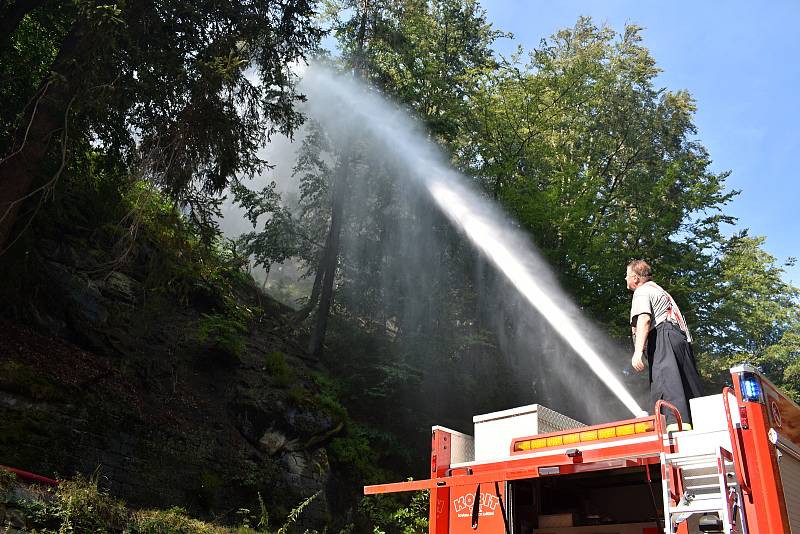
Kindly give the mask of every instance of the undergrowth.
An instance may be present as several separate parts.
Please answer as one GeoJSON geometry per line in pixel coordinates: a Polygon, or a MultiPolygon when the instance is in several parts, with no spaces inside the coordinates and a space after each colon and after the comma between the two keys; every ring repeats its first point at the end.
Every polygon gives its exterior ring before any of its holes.
{"type": "Polygon", "coordinates": [[[236,318],[227,316],[222,314],[203,314],[199,322],[197,333],[197,340],[202,343],[209,344],[212,348],[226,356],[234,359],[239,357],[243,353],[245,348],[244,335],[247,331],[246,325],[236,318]]]}
{"type": "MultiPolygon", "coordinates": [[[[164,510],[130,510],[123,503],[98,486],[97,475],[87,478],[79,476],[72,480],[61,480],[57,488],[44,491],[23,491],[15,496],[11,490],[17,482],[13,474],[0,468],[0,512],[6,511],[6,518],[0,513],[0,533],[9,528],[40,534],[104,533],[143,534],[287,534],[306,508],[318,497],[319,493],[309,496],[291,511],[280,526],[272,527],[266,506],[259,495],[260,508],[259,515],[255,516],[247,510],[240,510],[238,524],[234,526],[219,525],[192,518],[183,508],[175,507],[164,510]],[[19,524],[19,515],[12,520],[7,511],[15,509],[21,512],[24,525],[19,524]]],[[[310,534],[315,531],[305,531],[310,534]]]]}
{"type": "MultiPolygon", "coordinates": [[[[105,271],[125,272],[141,284],[143,311],[167,301],[190,304],[201,312],[193,338],[232,359],[244,352],[247,331],[263,312],[255,297],[255,284],[245,268],[246,260],[234,244],[221,238],[219,233],[192,220],[179,205],[145,181],[114,178],[121,171],[90,154],[80,173],[66,174],[53,201],[44,206],[35,223],[0,265],[0,275],[18,282],[0,290],[0,300],[19,305],[21,317],[38,290],[48,298],[41,268],[58,249],[60,259],[68,253],[87,258],[86,277],[102,277],[105,271]],[[44,243],[54,250],[40,250],[44,243]]],[[[284,534],[316,495],[302,502],[289,515],[274,510],[275,516],[288,517],[284,525],[273,527],[262,500],[260,512],[241,511],[237,526],[222,526],[193,519],[183,508],[132,511],[97,485],[96,477],[62,481],[57,489],[36,498],[21,498],[9,489],[16,483],[8,472],[0,469],[0,501],[21,510],[28,531],[46,534],[121,532],[133,534],[234,533],[284,534]]],[[[305,388],[298,382],[298,373],[283,352],[274,351],[264,356],[264,369],[296,404],[309,403],[341,422],[344,429],[326,447],[336,470],[352,487],[396,478],[381,466],[387,455],[397,456],[404,450],[395,436],[359,423],[349,417],[342,390],[371,392],[373,400],[390,404],[398,382],[404,382],[405,376],[394,377],[380,368],[375,378],[364,364],[349,378],[313,373],[314,388],[305,388]]],[[[427,514],[424,495],[408,501],[397,497],[364,499],[358,507],[355,520],[343,532],[423,532],[427,514]]],[[[55,389],[45,381],[27,377],[25,369],[10,363],[2,371],[19,378],[33,398],[46,400],[57,397],[55,389]]],[[[358,353],[372,363],[373,348],[365,344],[358,353]]],[[[341,351],[345,354],[354,345],[352,337],[341,351]]],[[[0,531],[7,526],[0,514],[0,531]]]]}

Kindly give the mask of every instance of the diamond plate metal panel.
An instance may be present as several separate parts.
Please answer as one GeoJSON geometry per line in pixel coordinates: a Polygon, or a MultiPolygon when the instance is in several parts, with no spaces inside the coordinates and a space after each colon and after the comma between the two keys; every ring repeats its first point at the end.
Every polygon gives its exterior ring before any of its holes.
{"type": "Polygon", "coordinates": [[[507,410],[479,415],[473,418],[475,425],[475,461],[501,460],[510,456],[510,448],[513,438],[557,431],[586,426],[580,422],[540,405],[534,404],[507,410]]]}
{"type": "Polygon", "coordinates": [[[586,426],[586,425],[565,415],[538,404],[537,419],[537,433],[540,434],[561,431],[586,426]]]}

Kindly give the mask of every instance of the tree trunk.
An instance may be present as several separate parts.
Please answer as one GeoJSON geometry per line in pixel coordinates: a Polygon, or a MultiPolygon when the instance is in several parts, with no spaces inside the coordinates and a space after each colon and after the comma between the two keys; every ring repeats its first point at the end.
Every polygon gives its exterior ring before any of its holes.
{"type": "MultiPolygon", "coordinates": [[[[350,168],[349,153],[353,139],[345,139],[342,160],[335,177],[331,215],[331,223],[325,249],[321,259],[319,268],[322,272],[321,279],[319,270],[317,274],[321,282],[320,295],[320,301],[317,311],[316,320],[309,346],[309,353],[318,359],[322,356],[328,318],[333,299],[333,289],[338,262],[340,238],[344,207],[345,194],[347,187],[347,178],[350,168]]],[[[365,46],[369,6],[369,0],[363,0],[363,4],[357,36],[357,49],[354,59],[353,67],[358,76],[363,77],[366,66],[366,62],[364,50],[365,46]]],[[[313,298],[309,305],[313,308],[313,298]]]]}
{"type": "Polygon", "coordinates": [[[323,352],[324,340],[326,334],[328,317],[333,300],[333,287],[338,263],[340,238],[344,208],[344,202],[347,185],[347,175],[349,171],[349,160],[345,159],[339,167],[335,177],[329,236],[326,242],[326,247],[321,258],[319,267],[322,272],[320,295],[320,301],[317,311],[315,326],[309,345],[309,353],[316,358],[320,358],[323,352]]]}
{"type": "Polygon", "coordinates": [[[324,269],[322,267],[322,259],[324,256],[325,252],[330,246],[330,242],[332,235],[330,230],[322,251],[315,275],[314,282],[309,300],[305,305],[294,314],[293,319],[294,323],[298,324],[306,319],[311,313],[315,307],[319,299],[324,273],[324,269]]]}
{"type": "Polygon", "coordinates": [[[24,113],[14,135],[14,141],[8,155],[0,161],[0,253],[7,247],[21,206],[31,194],[34,186],[41,177],[41,171],[54,137],[61,136],[63,144],[67,142],[65,128],[67,123],[70,104],[78,93],[79,85],[76,79],[79,71],[75,57],[82,44],[82,24],[76,23],[71,29],[61,48],[52,68],[53,73],[44,81],[24,113]]]}
{"type": "Polygon", "coordinates": [[[357,49],[354,68],[359,76],[363,76],[364,72],[366,69],[366,61],[364,49],[366,38],[366,31],[368,16],[369,4],[369,0],[364,0],[357,38],[357,49]]]}

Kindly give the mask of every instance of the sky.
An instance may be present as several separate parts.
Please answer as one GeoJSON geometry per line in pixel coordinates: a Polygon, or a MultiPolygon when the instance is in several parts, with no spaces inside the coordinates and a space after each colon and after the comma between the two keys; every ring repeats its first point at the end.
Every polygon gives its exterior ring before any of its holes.
{"type": "MultiPolygon", "coordinates": [[[[515,40],[503,40],[494,45],[501,53],[510,54],[519,43],[528,51],[559,29],[573,26],[581,14],[591,16],[596,23],[606,25],[621,33],[627,23],[643,26],[643,42],[663,71],[656,83],[672,91],[687,89],[697,101],[697,139],[707,148],[713,160],[712,171],[732,171],[726,183],[730,189],[742,190],[725,211],[738,218],[737,224],[726,231],[727,236],[746,227],[752,236],[766,236],[765,249],[781,263],[790,257],[800,257],[800,175],[797,157],[800,153],[800,75],[800,0],[760,2],[751,1],[679,0],[482,0],[481,4],[496,29],[512,32],[515,40]]],[[[786,270],[784,280],[800,287],[800,264],[786,270]]]]}

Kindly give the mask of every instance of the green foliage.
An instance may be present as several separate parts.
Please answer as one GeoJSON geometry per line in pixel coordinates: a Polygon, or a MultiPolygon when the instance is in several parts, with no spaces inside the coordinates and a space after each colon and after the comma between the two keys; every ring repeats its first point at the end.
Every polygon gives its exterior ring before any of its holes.
{"type": "Polygon", "coordinates": [[[671,92],[654,86],[659,69],[642,43],[641,28],[630,25],[620,34],[582,17],[573,28],[561,30],[532,52],[527,64],[517,55],[490,76],[476,104],[481,107],[479,158],[475,163],[486,178],[486,186],[527,230],[582,306],[620,336],[626,335],[624,320],[629,298],[619,277],[627,260],[639,256],[655,263],[658,280],[673,293],[693,323],[697,307],[685,305],[690,293],[706,283],[714,246],[720,242],[719,225],[732,220],[720,212],[735,193],[725,192],[726,173],[717,174],[710,171],[711,159],[704,147],[694,140],[694,101],[687,92],[671,92]]]}
{"type": "Polygon", "coordinates": [[[131,531],[140,534],[221,534],[230,532],[230,530],[194,519],[188,516],[185,510],[175,507],[165,510],[147,510],[134,512],[131,517],[130,525],[131,531]]]}
{"type": "Polygon", "coordinates": [[[293,384],[297,378],[294,370],[287,360],[286,355],[282,352],[276,350],[264,356],[264,369],[273,379],[277,386],[285,388],[293,384]]]}
{"type": "Polygon", "coordinates": [[[781,385],[798,404],[800,404],[800,329],[796,326],[790,331],[786,331],[782,337],[779,343],[771,347],[766,350],[766,357],[772,361],[779,362],[782,373],[777,383],[781,385]]]}
{"type": "Polygon", "coordinates": [[[4,468],[0,467],[0,498],[4,498],[6,493],[13,487],[16,482],[16,475],[12,472],[4,468]]]}
{"type": "Polygon", "coordinates": [[[33,501],[22,503],[27,518],[37,532],[44,534],[103,533],[122,530],[127,521],[128,513],[124,505],[109,495],[107,491],[99,489],[96,475],[88,479],[79,476],[72,480],[61,480],[52,498],[40,501],[33,501]]]}
{"type": "Polygon", "coordinates": [[[31,500],[25,499],[14,504],[22,511],[25,517],[26,525],[34,527],[34,532],[41,532],[41,534],[54,534],[55,531],[47,527],[58,523],[54,521],[50,507],[48,505],[52,495],[48,495],[48,498],[31,500]]]}
{"type": "MultiPolygon", "coordinates": [[[[39,110],[38,121],[63,121],[69,108],[72,128],[67,143],[89,141],[127,164],[140,164],[149,178],[159,183],[173,198],[196,214],[201,214],[208,199],[202,193],[221,191],[232,176],[253,173],[265,164],[256,153],[272,131],[291,132],[302,119],[292,106],[301,98],[293,89],[289,65],[314,49],[322,32],[314,25],[314,3],[303,0],[253,10],[241,3],[224,4],[171,0],[167,4],[149,5],[120,4],[98,5],[92,2],[1,4],[0,93],[5,104],[0,122],[0,151],[5,154],[23,118],[23,109],[48,82],[48,107],[39,110]],[[17,10],[25,15],[17,21],[10,15],[17,10]]],[[[47,143],[48,139],[28,138],[29,144],[47,143]]]]}
{"type": "Polygon", "coordinates": [[[193,221],[180,211],[177,204],[151,185],[141,182],[133,182],[120,201],[128,212],[123,222],[130,226],[126,234],[137,241],[129,244],[136,252],[143,247],[151,251],[145,255],[147,263],[145,284],[152,294],[174,297],[186,302],[192,300],[220,312],[205,314],[200,325],[200,337],[214,341],[226,353],[237,355],[243,348],[238,340],[246,329],[245,325],[256,316],[256,310],[246,304],[245,296],[257,292],[253,278],[243,269],[247,262],[233,242],[215,237],[219,229],[204,226],[198,221],[193,221]]]}
{"type": "Polygon", "coordinates": [[[262,266],[268,271],[273,263],[279,263],[300,253],[300,243],[296,235],[298,229],[289,210],[283,206],[280,194],[275,191],[276,183],[272,182],[259,192],[252,191],[240,182],[231,183],[231,188],[235,200],[245,211],[246,215],[255,229],[263,219],[261,231],[245,233],[238,238],[238,246],[245,256],[250,258],[253,265],[262,266]]]}
{"type": "Polygon", "coordinates": [[[286,534],[299,517],[303,511],[321,492],[317,492],[304,500],[288,514],[287,518],[283,525],[277,530],[276,534],[286,534]]]}
{"type": "Polygon", "coordinates": [[[160,291],[167,291],[181,298],[186,298],[195,291],[204,291],[211,294],[225,293],[213,287],[213,283],[219,281],[229,262],[221,248],[203,238],[204,234],[214,233],[215,229],[201,228],[181,213],[178,205],[151,184],[144,182],[135,182],[122,200],[129,208],[131,227],[139,239],[140,243],[155,247],[159,254],[151,255],[146,285],[160,291]]]}
{"type": "Polygon", "coordinates": [[[260,493],[258,493],[258,501],[260,514],[258,518],[254,517],[250,510],[246,508],[242,508],[237,511],[237,516],[239,517],[240,531],[248,532],[255,532],[253,525],[254,523],[262,532],[268,532],[269,530],[270,517],[264,501],[260,493]]]}
{"type": "Polygon", "coordinates": [[[46,378],[29,367],[22,363],[10,360],[0,362],[0,385],[3,389],[25,395],[34,400],[55,400],[62,399],[64,395],[57,387],[46,378]]]}
{"type": "Polygon", "coordinates": [[[12,134],[17,122],[21,119],[22,111],[37,88],[50,72],[50,67],[57,54],[59,44],[66,32],[65,24],[56,13],[47,12],[35,17],[24,17],[13,36],[3,36],[2,40],[10,39],[10,46],[4,47],[0,56],[0,95],[0,99],[4,104],[0,110],[0,153],[5,155],[10,147],[12,134]]]}
{"type": "Polygon", "coordinates": [[[338,40],[345,64],[360,67],[364,77],[417,113],[433,136],[447,144],[454,144],[468,126],[471,109],[470,98],[478,86],[482,72],[496,65],[491,45],[498,39],[509,35],[492,28],[482,7],[475,0],[437,0],[432,2],[417,0],[369,2],[366,14],[363,3],[352,0],[328,1],[328,15],[338,40]]]}
{"type": "Polygon", "coordinates": [[[235,359],[239,358],[245,349],[244,335],[247,331],[246,326],[238,319],[218,314],[211,315],[207,314],[202,314],[202,318],[199,322],[197,334],[198,341],[210,344],[213,349],[230,358],[235,359]]]}
{"type": "Polygon", "coordinates": [[[748,361],[759,368],[776,384],[785,388],[796,400],[800,400],[797,378],[798,363],[800,359],[800,343],[797,336],[800,331],[800,289],[782,281],[783,269],[776,263],[776,259],[763,250],[764,237],[751,238],[744,232],[732,237],[723,244],[722,252],[715,265],[715,271],[718,275],[708,299],[707,321],[699,323],[697,330],[708,340],[706,352],[701,355],[707,377],[717,386],[729,380],[727,368],[743,361],[748,361]]]}
{"type": "MultiPolygon", "coordinates": [[[[254,529],[248,510],[242,508],[239,515],[245,518],[239,527],[231,528],[204,522],[191,517],[183,508],[175,507],[164,510],[130,510],[104,490],[98,488],[96,476],[89,479],[79,476],[72,480],[62,480],[55,491],[39,494],[37,498],[12,503],[24,513],[27,525],[40,534],[51,534],[128,532],[132,534],[285,534],[319,493],[306,498],[290,511],[282,526],[276,530],[269,527],[269,515],[264,503],[259,494],[260,514],[254,529]]],[[[0,470],[0,497],[6,489],[5,483],[13,484],[14,478],[8,471],[0,470]]]]}
{"type": "Polygon", "coordinates": [[[315,397],[315,401],[317,406],[328,412],[337,420],[346,421],[349,417],[346,409],[341,401],[341,384],[339,384],[330,376],[320,372],[312,374],[312,379],[319,389],[315,397]]]}
{"type": "Polygon", "coordinates": [[[399,449],[403,447],[396,436],[356,422],[352,422],[347,425],[345,434],[333,439],[328,448],[332,465],[341,468],[340,472],[345,473],[347,477],[360,484],[373,484],[388,480],[389,472],[381,467],[386,456],[398,453],[399,449]]]}
{"type": "Polygon", "coordinates": [[[413,494],[410,499],[395,496],[383,495],[366,497],[359,505],[359,512],[365,516],[375,534],[384,534],[388,532],[397,532],[405,534],[424,534],[428,532],[428,519],[430,502],[428,491],[418,491],[413,494]]]}

